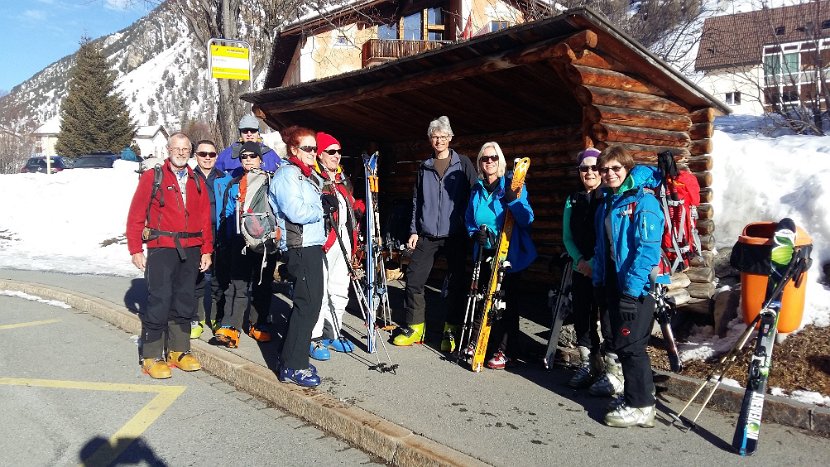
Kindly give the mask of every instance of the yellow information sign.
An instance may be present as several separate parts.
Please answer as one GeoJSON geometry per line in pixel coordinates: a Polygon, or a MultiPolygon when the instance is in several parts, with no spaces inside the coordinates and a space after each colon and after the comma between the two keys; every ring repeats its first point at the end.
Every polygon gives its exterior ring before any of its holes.
{"type": "Polygon", "coordinates": [[[213,44],[209,46],[210,54],[210,59],[211,77],[220,79],[247,80],[251,80],[250,63],[250,50],[245,47],[217,45],[213,44]]]}

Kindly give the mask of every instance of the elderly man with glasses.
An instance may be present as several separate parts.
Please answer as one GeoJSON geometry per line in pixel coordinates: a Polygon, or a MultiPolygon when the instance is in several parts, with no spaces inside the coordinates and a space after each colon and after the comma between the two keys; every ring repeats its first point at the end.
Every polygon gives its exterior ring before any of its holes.
{"type": "Polygon", "coordinates": [[[141,364],[144,372],[157,379],[172,377],[170,367],[177,367],[184,371],[195,371],[201,368],[200,363],[190,352],[190,328],[195,308],[194,286],[198,272],[207,270],[211,264],[211,253],[213,249],[213,234],[210,219],[210,204],[208,191],[187,164],[192,148],[189,138],[180,132],[170,136],[168,147],[169,157],[163,164],[141,176],[129,210],[126,229],[128,247],[134,265],[144,272],[149,294],[146,307],[141,312],[142,327],[141,338],[141,364]],[[147,253],[145,257],[143,243],[147,243],[147,253]]]}
{"type": "Polygon", "coordinates": [[[239,140],[221,151],[215,165],[216,169],[221,170],[234,176],[238,176],[243,172],[239,158],[240,152],[243,144],[247,142],[252,142],[260,145],[260,151],[262,159],[262,169],[273,173],[282,163],[282,159],[277,155],[275,151],[263,143],[259,130],[259,121],[252,115],[246,115],[241,118],[238,127],[240,134],[239,140]]]}

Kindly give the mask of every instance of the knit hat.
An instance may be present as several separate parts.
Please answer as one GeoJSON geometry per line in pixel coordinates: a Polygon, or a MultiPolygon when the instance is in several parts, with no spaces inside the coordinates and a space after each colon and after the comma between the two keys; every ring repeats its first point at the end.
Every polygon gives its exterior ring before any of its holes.
{"type": "Polygon", "coordinates": [[[340,146],[340,142],[332,136],[326,133],[322,132],[318,132],[316,136],[317,146],[317,157],[327,148],[332,145],[336,145],[340,146]]]}
{"type": "Polygon", "coordinates": [[[581,164],[584,159],[588,157],[594,157],[598,158],[602,152],[592,147],[588,148],[579,152],[577,156],[577,161],[578,165],[581,164]]]}
{"type": "Polygon", "coordinates": [[[242,117],[239,123],[238,128],[240,131],[244,129],[254,129],[259,130],[259,122],[255,116],[249,114],[242,117]]]}
{"type": "Polygon", "coordinates": [[[247,152],[251,152],[255,153],[259,157],[261,157],[261,148],[259,143],[253,142],[244,142],[240,150],[240,155],[247,152]]]}

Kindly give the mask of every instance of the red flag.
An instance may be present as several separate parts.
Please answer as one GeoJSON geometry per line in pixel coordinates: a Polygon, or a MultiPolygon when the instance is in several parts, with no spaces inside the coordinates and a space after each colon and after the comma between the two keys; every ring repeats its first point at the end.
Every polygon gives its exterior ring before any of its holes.
{"type": "Polygon", "coordinates": [[[472,14],[470,14],[467,20],[464,28],[462,32],[461,37],[463,39],[471,39],[473,35],[472,28],[472,14]]]}

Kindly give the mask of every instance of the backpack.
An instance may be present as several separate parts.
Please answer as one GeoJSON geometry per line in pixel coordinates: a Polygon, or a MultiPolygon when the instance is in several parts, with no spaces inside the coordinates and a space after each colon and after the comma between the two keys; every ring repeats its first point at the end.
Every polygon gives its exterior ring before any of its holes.
{"type": "Polygon", "coordinates": [[[701,247],[696,225],[697,217],[697,208],[700,204],[700,187],[696,177],[689,170],[679,170],[671,152],[665,151],[658,154],[658,168],[661,182],[655,193],[659,200],[664,212],[665,222],[662,244],[666,264],[661,265],[662,272],[670,274],[688,268],[691,259],[701,255],[701,247]]]}
{"type": "Polygon", "coordinates": [[[277,225],[277,221],[269,202],[268,192],[271,176],[268,172],[255,168],[242,175],[246,180],[247,186],[245,200],[237,199],[237,231],[245,238],[246,247],[252,251],[259,254],[268,255],[276,253],[278,249],[278,243],[281,238],[281,231],[277,225]]]}

